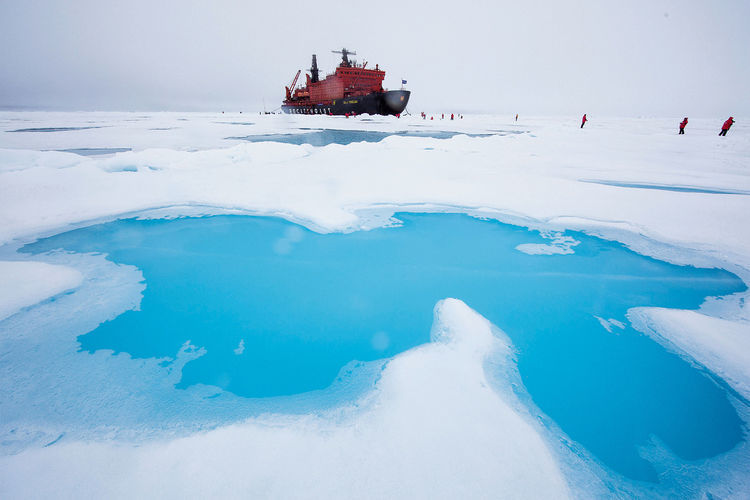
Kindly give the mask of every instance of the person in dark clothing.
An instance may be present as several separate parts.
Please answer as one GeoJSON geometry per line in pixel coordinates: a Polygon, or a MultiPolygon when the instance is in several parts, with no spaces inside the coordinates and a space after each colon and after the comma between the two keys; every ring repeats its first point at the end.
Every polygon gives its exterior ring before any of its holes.
{"type": "Polygon", "coordinates": [[[683,134],[685,133],[684,130],[688,122],[688,118],[686,116],[681,123],[679,125],[679,134],[683,134]]]}
{"type": "Polygon", "coordinates": [[[734,122],[734,118],[730,116],[728,120],[725,121],[719,134],[719,136],[726,136],[726,135],[728,131],[731,127],[734,122]]]}
{"type": "Polygon", "coordinates": [[[587,121],[587,117],[585,113],[582,118],[582,119],[581,127],[582,129],[587,121]]]}

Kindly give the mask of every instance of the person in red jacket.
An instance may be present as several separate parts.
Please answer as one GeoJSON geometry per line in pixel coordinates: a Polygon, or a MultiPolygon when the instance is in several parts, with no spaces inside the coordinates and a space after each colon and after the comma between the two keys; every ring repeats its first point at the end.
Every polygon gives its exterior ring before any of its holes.
{"type": "Polygon", "coordinates": [[[679,134],[683,134],[685,133],[684,130],[688,122],[688,118],[686,116],[681,123],[679,125],[679,134]]]}
{"type": "Polygon", "coordinates": [[[587,117],[585,113],[582,118],[582,119],[581,127],[582,129],[587,121],[587,117]]]}
{"type": "Polygon", "coordinates": [[[734,118],[730,116],[728,120],[726,120],[722,126],[721,132],[718,134],[721,136],[726,136],[726,134],[734,122],[734,118]]]}

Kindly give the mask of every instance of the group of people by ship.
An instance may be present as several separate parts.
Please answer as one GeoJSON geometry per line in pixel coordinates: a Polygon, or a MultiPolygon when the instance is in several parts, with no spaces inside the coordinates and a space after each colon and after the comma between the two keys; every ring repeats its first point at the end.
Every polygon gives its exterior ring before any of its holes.
{"type": "MultiPolygon", "coordinates": [[[[450,120],[454,120],[457,115],[459,119],[463,119],[463,115],[461,114],[455,115],[457,114],[451,113],[450,116],[450,120]]],[[[421,112],[420,115],[424,121],[425,119],[426,121],[427,116],[426,112],[421,112]]],[[[440,120],[445,119],[445,113],[441,113],[441,115],[440,120]]],[[[430,120],[434,120],[434,116],[430,116],[430,120]]]]}

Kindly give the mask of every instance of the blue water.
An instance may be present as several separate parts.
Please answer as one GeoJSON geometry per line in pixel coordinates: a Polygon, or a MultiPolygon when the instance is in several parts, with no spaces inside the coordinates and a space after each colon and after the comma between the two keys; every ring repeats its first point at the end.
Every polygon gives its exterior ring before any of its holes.
{"type": "Polygon", "coordinates": [[[130,148],[73,148],[71,149],[62,149],[56,151],[64,152],[68,152],[76,154],[83,156],[92,156],[112,154],[123,152],[127,152],[133,150],[130,148]]]}
{"type": "Polygon", "coordinates": [[[140,267],[147,283],[140,311],[129,311],[78,338],[83,351],[110,349],[140,357],[172,357],[187,340],[208,352],[185,366],[179,389],[200,383],[216,385],[243,397],[265,397],[298,393],[328,387],[341,367],[354,359],[366,361],[391,356],[429,340],[433,306],[444,297],[458,297],[508,333],[516,349],[520,373],[533,401],[568,434],[614,470],[634,479],[657,481],[656,471],[637,451],[656,437],[683,460],[697,460],[729,450],[743,438],[743,426],[724,390],[708,376],[629,327],[608,332],[594,316],[627,322],[625,312],[635,306],[697,308],[706,296],[729,294],[746,289],[740,279],[727,271],[673,265],[637,254],[618,244],[577,233],[566,233],[580,241],[572,255],[528,255],[514,249],[519,244],[545,242],[537,233],[518,227],[452,214],[397,214],[404,226],[343,234],[318,234],[278,218],[229,216],[167,220],[123,220],[68,232],[27,245],[23,251],[35,253],[61,248],[78,252],[106,252],[112,261],[140,267]]]}
{"type": "MultiPolygon", "coordinates": [[[[410,131],[388,132],[353,130],[321,129],[314,129],[309,132],[286,134],[271,134],[251,135],[239,137],[228,137],[229,140],[243,140],[251,142],[277,142],[300,145],[307,144],[318,147],[333,144],[347,145],[356,142],[379,142],[390,136],[427,137],[439,139],[449,139],[461,133],[446,131],[410,131]]],[[[464,134],[473,137],[486,137],[495,134],[464,134]]]]}
{"type": "Polygon", "coordinates": [[[10,130],[6,132],[41,132],[45,133],[54,132],[59,132],[72,131],[85,130],[99,128],[104,128],[101,126],[87,126],[83,127],[55,127],[33,128],[26,128],[24,129],[10,130]]]}
{"type": "Polygon", "coordinates": [[[227,121],[218,121],[220,122],[215,122],[213,123],[222,124],[236,125],[247,126],[254,125],[254,122],[247,122],[227,121]]]}
{"type": "Polygon", "coordinates": [[[638,183],[633,183],[614,181],[580,180],[583,182],[593,183],[618,187],[641,189],[648,189],[668,191],[687,193],[718,194],[750,195],[750,191],[742,190],[720,189],[714,189],[680,186],[674,186],[654,184],[638,183]]]}

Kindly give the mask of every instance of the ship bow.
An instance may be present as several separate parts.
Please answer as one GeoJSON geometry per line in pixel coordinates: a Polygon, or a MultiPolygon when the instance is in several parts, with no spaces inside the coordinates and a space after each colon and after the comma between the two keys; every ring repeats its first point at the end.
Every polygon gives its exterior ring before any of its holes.
{"type": "Polygon", "coordinates": [[[404,90],[392,90],[384,93],[382,97],[382,103],[385,114],[401,114],[407,106],[410,95],[410,91],[404,90]]]}

